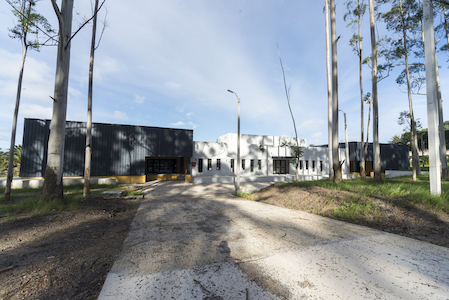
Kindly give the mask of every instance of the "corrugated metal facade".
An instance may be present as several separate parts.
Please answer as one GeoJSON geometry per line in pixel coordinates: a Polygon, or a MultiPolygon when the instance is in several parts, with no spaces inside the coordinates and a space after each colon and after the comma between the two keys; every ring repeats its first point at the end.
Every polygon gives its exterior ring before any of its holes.
{"type": "MultiPolygon", "coordinates": [[[[193,130],[163,128],[126,125],[93,123],[92,128],[92,161],[91,176],[112,176],[145,175],[145,157],[184,157],[188,158],[192,157],[193,141],[193,130]]],[[[50,130],[50,120],[25,119],[24,127],[21,172],[20,177],[43,177],[46,166],[48,139],[50,130]]],[[[66,130],[64,160],[64,176],[84,176],[84,156],[86,129],[86,122],[68,122],[66,124],[66,130]]]]}

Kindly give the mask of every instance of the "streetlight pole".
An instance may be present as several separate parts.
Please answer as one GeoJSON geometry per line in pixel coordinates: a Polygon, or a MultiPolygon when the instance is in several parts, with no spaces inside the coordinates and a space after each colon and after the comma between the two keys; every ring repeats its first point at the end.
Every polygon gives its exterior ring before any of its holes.
{"type": "Polygon", "coordinates": [[[346,113],[341,110],[338,110],[342,112],[343,112],[344,116],[345,134],[345,144],[346,162],[347,169],[348,175],[350,172],[350,167],[349,154],[348,139],[347,126],[346,117],[346,113]]]}
{"type": "Polygon", "coordinates": [[[228,89],[228,92],[235,94],[237,98],[238,102],[238,129],[237,148],[237,180],[235,185],[236,189],[236,191],[237,193],[240,189],[240,99],[236,93],[228,89]]]}

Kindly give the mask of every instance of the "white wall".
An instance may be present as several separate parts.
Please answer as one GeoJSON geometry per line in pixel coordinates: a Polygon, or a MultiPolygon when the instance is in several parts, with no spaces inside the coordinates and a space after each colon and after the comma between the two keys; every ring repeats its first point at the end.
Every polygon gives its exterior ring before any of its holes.
{"type": "MultiPolygon", "coordinates": [[[[265,136],[241,135],[240,157],[245,160],[245,170],[241,169],[240,176],[269,176],[273,175],[273,160],[280,159],[289,159],[286,157],[291,157],[291,148],[278,146],[285,140],[289,142],[288,138],[282,137],[265,136]],[[271,144],[264,144],[264,152],[260,148],[261,142],[270,142],[271,144]],[[250,165],[252,159],[255,167],[251,173],[250,165]],[[259,159],[261,162],[261,168],[259,171],[258,164],[259,159]]],[[[196,163],[196,167],[191,167],[191,172],[192,176],[233,176],[237,174],[231,171],[231,159],[234,159],[234,168],[236,171],[237,165],[237,145],[236,140],[237,134],[227,134],[218,138],[218,142],[194,142],[194,148],[191,163],[196,163]],[[198,173],[198,165],[199,159],[203,159],[203,171],[198,173]],[[220,170],[217,170],[217,159],[220,159],[220,170]],[[208,160],[211,159],[211,167],[209,171],[208,167],[208,160]]],[[[300,160],[302,161],[302,169],[299,169],[299,175],[317,175],[329,173],[329,164],[327,148],[317,147],[305,147],[305,139],[302,141],[304,153],[300,160]],[[306,160],[309,164],[306,170],[306,160]],[[315,161],[315,169],[312,168],[315,161]],[[323,166],[321,170],[321,162],[323,166]]],[[[295,175],[295,170],[294,165],[290,163],[288,174],[295,175]]],[[[341,161],[345,160],[345,149],[339,149],[341,161]]],[[[342,168],[343,175],[349,172],[343,163],[342,168]]],[[[294,138],[289,138],[294,141],[294,138]]]]}

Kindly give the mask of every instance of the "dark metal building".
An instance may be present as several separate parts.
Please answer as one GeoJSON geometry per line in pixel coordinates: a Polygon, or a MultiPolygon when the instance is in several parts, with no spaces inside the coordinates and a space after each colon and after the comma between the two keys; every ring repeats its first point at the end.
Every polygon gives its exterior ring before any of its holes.
{"type": "MultiPolygon", "coordinates": [[[[385,144],[380,144],[381,164],[382,173],[386,170],[406,170],[410,168],[409,155],[409,150],[407,145],[385,144]]],[[[362,154],[360,142],[348,142],[350,166],[350,172],[360,172],[360,165],[362,154]]],[[[373,170],[373,143],[368,143],[367,151],[365,159],[366,166],[365,170],[368,176],[373,170]]],[[[345,148],[345,143],[340,143],[338,148],[345,148]]],[[[319,147],[328,147],[326,144],[319,147]]]]}
{"type": "MultiPolygon", "coordinates": [[[[184,176],[187,172],[193,147],[193,130],[138,126],[112,124],[92,123],[92,157],[91,176],[123,177],[118,179],[119,182],[143,182],[155,179],[175,179],[179,176],[184,176]],[[130,181],[124,177],[136,177],[130,181]]],[[[50,128],[50,120],[25,119],[22,149],[22,161],[20,173],[20,177],[43,177],[46,167],[47,151],[50,128]]],[[[64,177],[84,176],[84,161],[86,137],[86,122],[66,121],[66,129],[64,159],[64,177]]]]}

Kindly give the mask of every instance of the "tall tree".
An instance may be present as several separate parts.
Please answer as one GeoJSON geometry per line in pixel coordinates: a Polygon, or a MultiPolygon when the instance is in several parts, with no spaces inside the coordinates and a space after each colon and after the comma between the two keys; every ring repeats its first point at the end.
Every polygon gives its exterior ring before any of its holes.
{"type": "Polygon", "coordinates": [[[68,91],[68,86],[70,63],[70,55],[72,32],[72,16],[74,0],[62,0],[61,8],[59,8],[55,0],[51,0],[59,24],[57,57],[53,105],[53,110],[50,133],[48,144],[48,151],[47,164],[45,172],[44,183],[41,197],[41,201],[48,201],[54,199],[63,199],[63,169],[64,147],[65,132],[68,91]]]}
{"type": "Polygon", "coordinates": [[[53,32],[50,25],[45,17],[41,15],[35,10],[36,0],[18,0],[9,2],[13,5],[13,13],[17,19],[17,23],[15,27],[10,30],[10,37],[15,38],[20,40],[22,45],[22,59],[20,67],[17,89],[15,106],[13,118],[9,157],[8,164],[7,179],[4,197],[6,201],[10,201],[11,187],[13,177],[14,159],[14,152],[10,149],[14,149],[19,108],[20,104],[24,67],[28,49],[39,51],[41,45],[38,38],[39,28],[45,33],[49,34],[53,32]]]}
{"type": "Polygon", "coordinates": [[[375,32],[375,24],[374,9],[373,0],[369,0],[370,24],[370,30],[372,53],[371,55],[372,59],[372,84],[373,118],[373,136],[374,172],[376,181],[382,181],[381,172],[380,149],[379,140],[379,125],[378,110],[377,77],[377,46],[375,32]]]}
{"type": "MultiPolygon", "coordinates": [[[[418,24],[418,18],[415,17],[419,12],[419,7],[415,0],[388,0],[388,2],[392,4],[390,11],[382,15],[387,25],[387,29],[392,31],[402,36],[394,43],[396,47],[395,52],[398,59],[403,59],[403,64],[405,68],[401,75],[396,82],[400,83],[404,83],[404,76],[407,89],[407,93],[408,97],[411,132],[412,165],[413,169],[413,179],[415,182],[420,171],[419,156],[417,138],[415,117],[414,116],[412,98],[412,89],[410,77],[409,58],[409,53],[416,44],[407,36],[408,31],[415,29],[418,24]]],[[[414,70],[419,71],[420,67],[419,65],[414,65],[414,70]]]]}
{"type": "Polygon", "coordinates": [[[350,40],[350,44],[357,55],[359,60],[359,85],[360,89],[361,109],[361,145],[360,150],[361,156],[360,171],[360,175],[362,179],[366,179],[365,166],[364,141],[364,98],[362,74],[363,57],[362,56],[362,42],[363,38],[361,32],[361,27],[362,19],[366,11],[367,6],[363,1],[357,0],[357,4],[355,1],[349,1],[345,3],[347,8],[347,12],[344,16],[344,21],[350,20],[347,26],[357,27],[357,34],[354,29],[353,37],[350,40]]]}
{"type": "MultiPolygon", "coordinates": [[[[67,105],[68,93],[68,84],[70,65],[70,54],[71,42],[75,35],[89,22],[96,16],[97,10],[92,17],[87,20],[72,35],[72,16],[74,0],[62,0],[60,9],[55,0],[51,0],[52,5],[58,20],[59,29],[58,36],[58,44],[56,70],[53,103],[53,109],[48,146],[47,164],[44,177],[44,183],[40,201],[49,201],[55,199],[63,199],[63,169],[64,147],[67,105]]],[[[103,1],[99,10],[105,2],[103,1]]]]}
{"type": "Polygon", "coordinates": [[[333,103],[332,130],[332,151],[334,183],[340,183],[342,179],[341,165],[339,159],[338,131],[338,79],[337,56],[337,48],[336,23],[335,0],[330,0],[331,35],[332,66],[332,99],[333,103]]]}
{"type": "Polygon", "coordinates": [[[332,108],[333,110],[332,103],[332,92],[331,83],[330,58],[329,34],[329,5],[328,0],[325,0],[325,16],[326,48],[326,59],[327,79],[327,83],[328,105],[328,145],[329,167],[329,180],[333,181],[333,162],[332,155],[333,157],[332,144],[332,108]]]}
{"type": "Polygon", "coordinates": [[[427,109],[428,130],[429,138],[429,168],[430,190],[432,195],[441,195],[441,176],[439,163],[441,163],[439,156],[439,141],[437,119],[438,121],[437,104],[437,98],[435,61],[436,57],[434,32],[433,13],[433,6],[431,0],[423,0],[423,19],[425,43],[425,57],[426,73],[427,109]]]}
{"type": "Polygon", "coordinates": [[[296,181],[299,181],[299,170],[298,172],[299,164],[299,160],[303,153],[299,145],[299,141],[298,138],[296,125],[290,102],[290,97],[289,88],[287,88],[285,73],[282,62],[279,47],[278,45],[278,51],[281,68],[282,69],[284,86],[285,91],[289,109],[292,119],[294,128],[296,141],[296,145],[285,144],[282,146],[287,146],[291,148],[293,160],[292,161],[295,166],[296,173],[296,181]]]}
{"type": "MultiPolygon", "coordinates": [[[[89,70],[88,95],[88,107],[87,114],[86,131],[85,165],[84,182],[83,197],[87,197],[90,193],[91,160],[92,150],[92,108],[93,86],[93,79],[94,59],[95,51],[98,46],[96,44],[97,18],[97,14],[98,10],[99,0],[95,0],[95,3],[93,12],[94,16],[93,21],[91,48],[89,70]]],[[[104,23],[102,34],[106,26],[106,20],[104,23]]]]}

